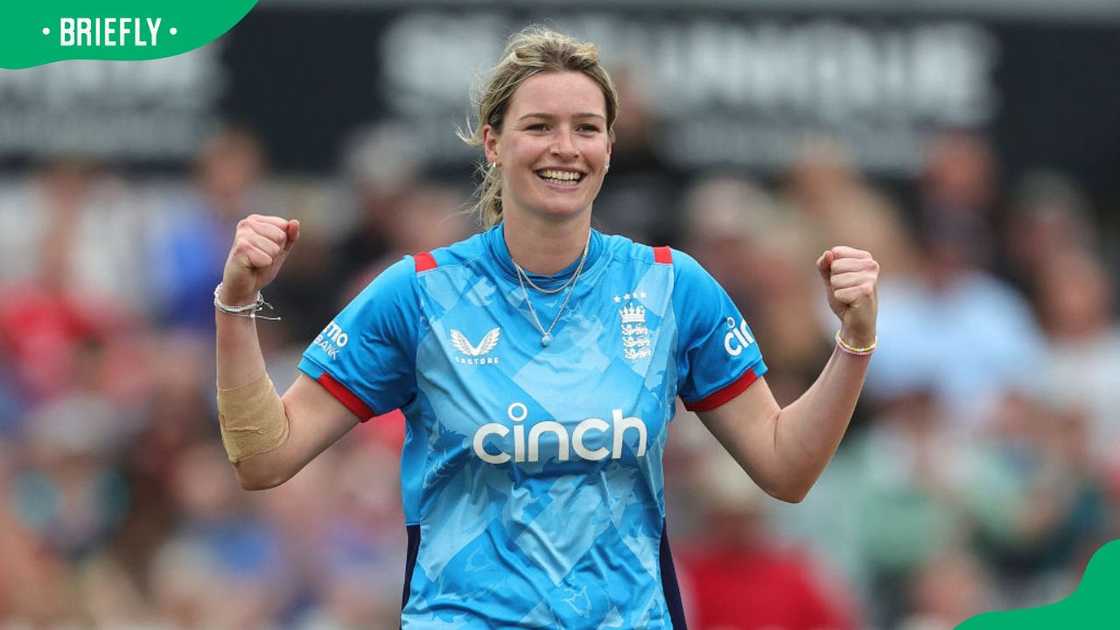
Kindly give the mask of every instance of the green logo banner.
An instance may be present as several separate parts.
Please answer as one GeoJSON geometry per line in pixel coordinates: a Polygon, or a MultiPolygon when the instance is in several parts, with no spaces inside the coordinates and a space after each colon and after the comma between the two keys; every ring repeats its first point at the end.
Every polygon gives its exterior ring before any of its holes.
{"type": "Polygon", "coordinates": [[[16,69],[73,59],[120,60],[145,60],[171,56],[198,48],[220,37],[241,20],[255,4],[257,0],[22,0],[7,0],[0,9],[0,68],[16,69]]]}
{"type": "Polygon", "coordinates": [[[1066,628],[1116,628],[1120,622],[1116,597],[1120,583],[1120,540],[1115,540],[1101,547],[1090,559],[1080,585],[1069,597],[1052,605],[1020,610],[985,613],[972,618],[958,626],[958,630],[1048,630],[1066,628]]]}

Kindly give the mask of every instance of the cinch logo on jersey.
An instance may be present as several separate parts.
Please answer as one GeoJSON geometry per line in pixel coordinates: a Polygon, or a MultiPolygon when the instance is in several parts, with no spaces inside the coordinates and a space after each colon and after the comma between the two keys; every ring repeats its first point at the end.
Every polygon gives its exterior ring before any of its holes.
{"type": "Polygon", "coordinates": [[[499,363],[499,357],[486,357],[496,346],[500,338],[501,332],[500,328],[492,328],[483,338],[477,346],[473,345],[463,333],[455,329],[451,329],[450,333],[451,343],[463,356],[456,357],[456,361],[465,365],[495,364],[499,363]]]}
{"type": "Polygon", "coordinates": [[[313,344],[323,350],[331,360],[336,358],[339,351],[348,344],[348,334],[332,320],[320,334],[314,340],[313,344]]]}
{"type": "Polygon", "coordinates": [[[556,460],[562,462],[570,461],[572,450],[580,460],[599,461],[607,458],[618,459],[622,458],[624,441],[627,431],[636,432],[638,443],[635,455],[642,458],[647,450],[648,428],[640,417],[624,417],[622,409],[612,409],[610,422],[600,418],[590,417],[578,423],[570,434],[564,425],[554,420],[538,421],[530,430],[527,437],[523,423],[528,414],[527,406],[519,401],[508,406],[507,413],[513,425],[513,456],[503,450],[487,450],[485,443],[489,436],[504,438],[511,432],[510,427],[500,423],[488,423],[478,428],[473,439],[473,448],[476,455],[484,461],[493,464],[503,464],[511,460],[519,462],[539,462],[542,437],[548,433],[557,445],[556,460]],[[609,449],[607,445],[607,432],[611,432],[609,449]],[[594,447],[588,445],[588,441],[592,441],[594,447]]]}
{"type": "Polygon", "coordinates": [[[734,318],[728,317],[725,322],[730,330],[725,336],[724,341],[724,348],[729,355],[734,357],[740,355],[746,347],[752,344],[755,340],[751,335],[747,326],[745,320],[741,320],[737,327],[734,318]]]}

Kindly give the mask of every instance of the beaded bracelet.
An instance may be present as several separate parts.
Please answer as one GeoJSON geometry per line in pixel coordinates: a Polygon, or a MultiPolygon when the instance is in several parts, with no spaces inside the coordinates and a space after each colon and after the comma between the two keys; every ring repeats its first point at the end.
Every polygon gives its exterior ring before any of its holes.
{"type": "Polygon", "coordinates": [[[835,338],[837,345],[843,351],[850,354],[858,356],[866,356],[873,353],[877,346],[877,336],[870,345],[862,348],[853,346],[844,341],[841,336],[839,331],[837,331],[835,338]]]}
{"type": "Polygon", "coordinates": [[[254,319],[262,319],[272,321],[280,321],[282,317],[276,316],[274,317],[262,315],[258,315],[257,312],[265,308],[271,310],[275,310],[271,304],[264,300],[262,293],[258,291],[255,302],[249,304],[237,306],[232,306],[224,304],[219,297],[222,284],[219,282],[214,291],[214,306],[220,311],[232,315],[254,319]]]}

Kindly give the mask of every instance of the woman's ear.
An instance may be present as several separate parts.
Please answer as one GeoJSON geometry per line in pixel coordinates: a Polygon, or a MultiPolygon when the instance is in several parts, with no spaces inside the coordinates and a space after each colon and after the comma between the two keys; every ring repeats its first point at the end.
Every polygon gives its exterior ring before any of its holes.
{"type": "Polygon", "coordinates": [[[498,147],[499,134],[492,125],[488,124],[483,126],[482,131],[484,154],[486,161],[491,165],[500,166],[500,161],[498,147]]]}

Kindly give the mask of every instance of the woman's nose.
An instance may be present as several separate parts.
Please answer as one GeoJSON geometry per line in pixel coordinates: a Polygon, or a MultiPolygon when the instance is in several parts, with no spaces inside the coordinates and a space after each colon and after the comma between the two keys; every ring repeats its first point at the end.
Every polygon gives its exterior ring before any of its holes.
{"type": "Polygon", "coordinates": [[[551,153],[558,157],[566,159],[575,159],[580,154],[574,143],[571,132],[560,130],[557,134],[551,148],[551,153]]]}

